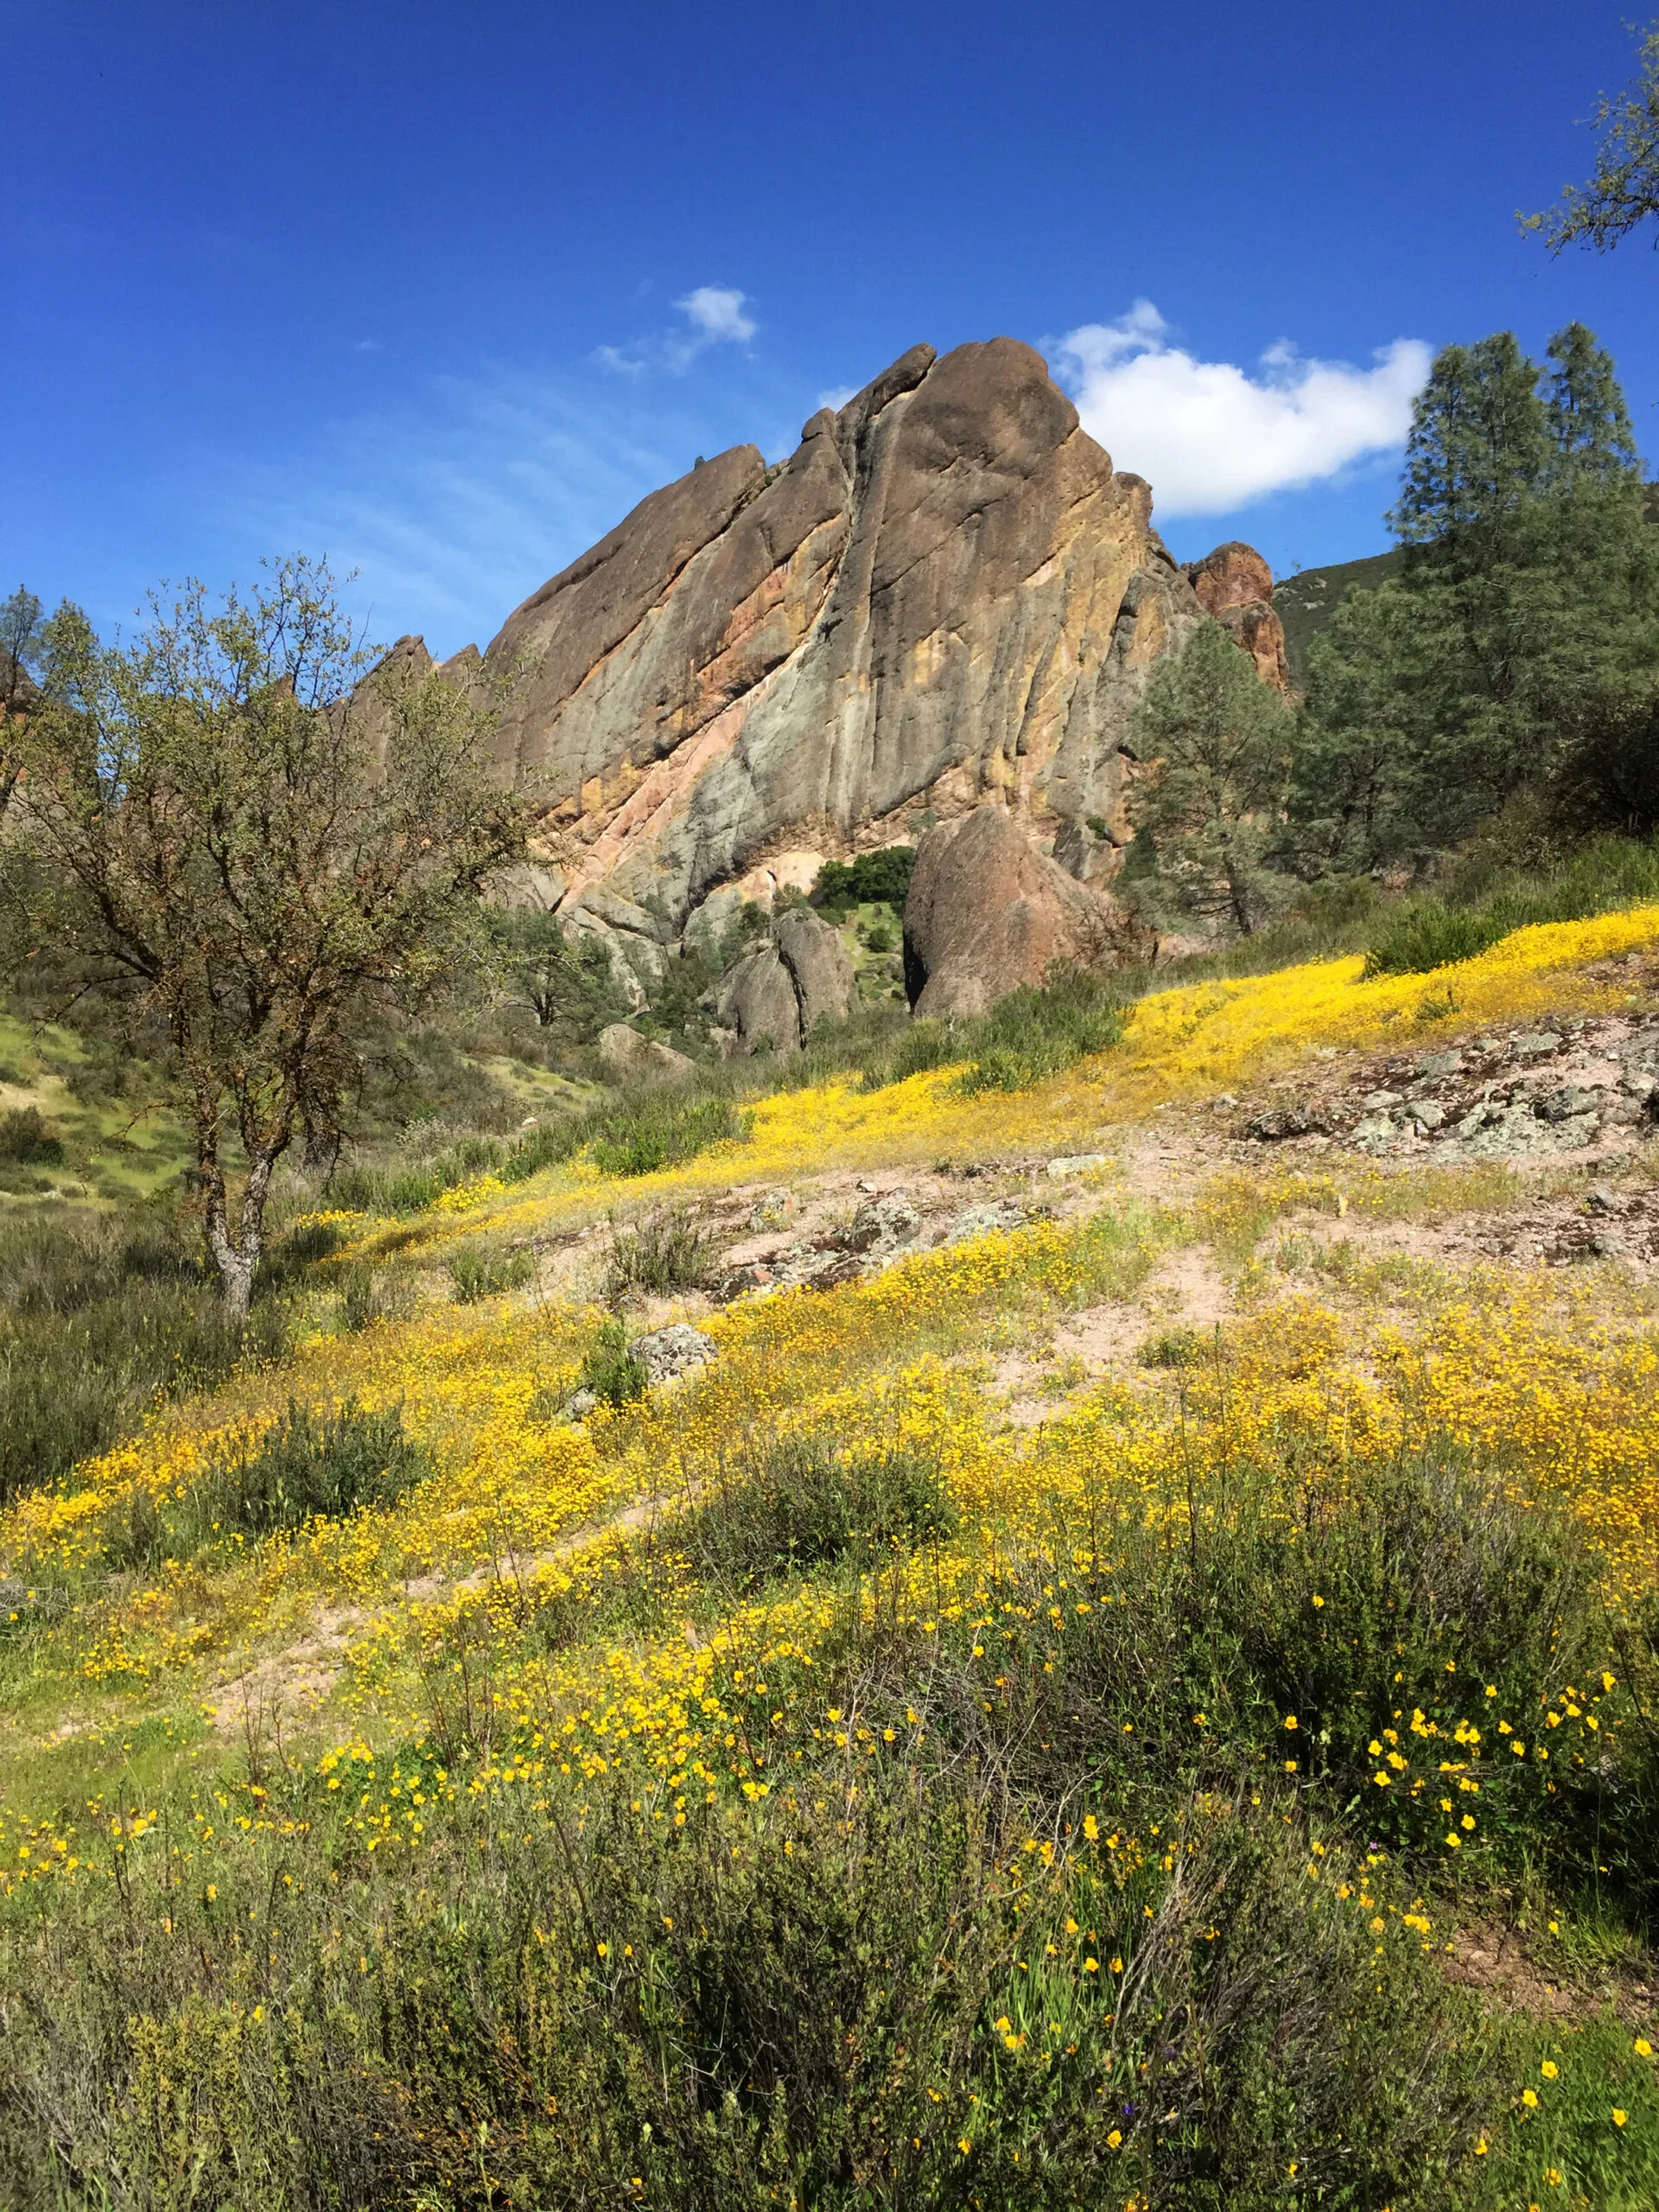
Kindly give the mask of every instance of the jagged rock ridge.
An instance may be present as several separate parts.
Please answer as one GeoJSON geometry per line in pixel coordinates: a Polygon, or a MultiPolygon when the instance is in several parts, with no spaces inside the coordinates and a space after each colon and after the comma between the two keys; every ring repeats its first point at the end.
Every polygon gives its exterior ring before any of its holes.
{"type": "MultiPolygon", "coordinates": [[[[995,797],[1079,880],[1108,879],[1128,835],[1123,806],[1126,732],[1148,668],[1204,617],[1189,581],[1151,528],[1151,491],[1141,478],[1116,472],[1034,351],[998,338],[946,354],[917,346],[839,411],[820,410],[790,461],[770,469],[753,446],[720,454],[642,502],[611,534],[517,609],[483,658],[493,671],[521,667],[499,727],[501,765],[542,808],[539,888],[575,925],[603,930],[637,969],[655,966],[663,944],[698,917],[715,922],[757,885],[809,879],[820,861],[906,837],[995,797]]],[[[462,679],[479,665],[471,648],[448,665],[462,679]]]]}

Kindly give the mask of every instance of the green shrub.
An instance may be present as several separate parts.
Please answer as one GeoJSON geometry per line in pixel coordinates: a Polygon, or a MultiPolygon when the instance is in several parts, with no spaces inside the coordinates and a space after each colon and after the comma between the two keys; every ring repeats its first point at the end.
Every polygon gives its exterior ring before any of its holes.
{"type": "Polygon", "coordinates": [[[748,1136],[751,1121],[727,1096],[692,1095],[667,1088],[647,1093],[631,1106],[615,1109],[597,1120],[588,1141],[588,1154],[602,1173],[620,1177],[640,1176],[683,1163],[723,1141],[741,1141],[748,1136]]]}
{"type": "Polygon", "coordinates": [[[315,1517],[342,1518],[364,1506],[392,1503],[432,1471],[429,1455],[404,1434],[399,1410],[371,1414],[350,1402],[332,1414],[319,1416],[291,1401],[287,1411],[256,1446],[214,1467],[181,1497],[156,1502],[141,1491],[126,1502],[122,1519],[107,1535],[105,1554],[113,1566],[152,1568],[166,1558],[190,1558],[213,1542],[240,1535],[258,1540],[279,1531],[298,1529],[315,1517]]]}
{"type": "Polygon", "coordinates": [[[495,1252],[464,1250],[451,1259],[448,1267],[455,1303],[468,1304],[524,1286],[534,1277],[535,1258],[530,1251],[495,1252]]]}
{"type": "Polygon", "coordinates": [[[31,1106],[0,1113],[0,1160],[23,1165],[60,1165],[66,1157],[61,1139],[49,1128],[36,1107],[31,1106]]]}
{"type": "Polygon", "coordinates": [[[1040,990],[1024,987],[1006,996],[973,1026],[970,1060],[959,1082],[966,1095],[1022,1090],[1121,1041],[1125,1027],[1122,983],[1113,977],[1071,969],[1057,971],[1040,990]]]}
{"type": "Polygon", "coordinates": [[[1452,894],[1402,901],[1371,938],[1366,957],[1365,975],[1426,972],[1476,957],[1513,931],[1539,924],[1580,919],[1618,907],[1659,899],[1659,846],[1611,836],[1592,840],[1554,868],[1534,874],[1511,870],[1471,870],[1452,894]]]}
{"type": "Polygon", "coordinates": [[[762,1581],[847,1560],[866,1566],[879,1556],[950,1534],[957,1516],[937,1465],[906,1449],[842,1454],[822,1437],[779,1439],[751,1466],[721,1477],[703,1498],[675,1525],[672,1540],[685,1552],[701,1579],[744,1591],[762,1581]]]}
{"type": "Polygon", "coordinates": [[[261,1364],[286,1347],[289,1312],[264,1283],[245,1328],[226,1322],[221,1302],[172,1224],[162,1219],[81,1213],[65,1209],[0,1217],[0,1501],[59,1478],[80,1459],[104,1450],[162,1398],[211,1385],[243,1363],[261,1364]]]}
{"type": "Polygon", "coordinates": [[[645,1396],[650,1382],[643,1363],[630,1351],[626,1328],[620,1319],[608,1317],[601,1325],[595,1340],[584,1356],[579,1386],[592,1390],[599,1402],[618,1408],[645,1396]]]}
{"type": "Polygon", "coordinates": [[[655,1214],[628,1229],[613,1225],[604,1294],[613,1302],[641,1294],[662,1296],[680,1291],[707,1288],[717,1259],[717,1247],[687,1209],[676,1208],[655,1214]]]}
{"type": "Polygon", "coordinates": [[[809,898],[816,907],[849,908],[865,904],[886,904],[900,910],[905,904],[915,862],[915,848],[899,844],[861,855],[849,863],[828,861],[820,870],[809,898]]]}
{"type": "Polygon", "coordinates": [[[348,1263],[335,1274],[334,1281],[338,1294],[340,1321],[349,1333],[358,1333],[380,1321],[393,1322],[409,1318],[417,1301],[417,1289],[404,1268],[397,1265],[382,1266],[365,1259],[348,1263]]]}

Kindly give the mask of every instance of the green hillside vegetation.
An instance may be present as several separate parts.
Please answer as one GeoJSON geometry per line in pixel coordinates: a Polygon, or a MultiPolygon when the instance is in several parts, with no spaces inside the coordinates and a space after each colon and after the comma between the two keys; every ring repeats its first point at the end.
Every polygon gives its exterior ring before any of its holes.
{"type": "Polygon", "coordinates": [[[1332,2212],[1648,2212],[1659,2197],[1659,1629],[1651,1276],[1643,1237],[1658,1170],[1639,1065],[1659,1005],[1659,552],[1611,361],[1573,324],[1540,368],[1505,334],[1443,352],[1418,407],[1389,551],[1281,588],[1302,696],[1281,702],[1217,626],[1154,672],[1138,718],[1126,901],[1201,948],[1155,967],[1058,970],[971,1020],[912,1021],[900,981],[909,846],[828,864],[810,896],[853,956],[857,1001],[795,1054],[722,1057],[721,976],[772,919],[747,908],[715,938],[664,939],[645,1002],[600,943],[489,897],[526,824],[480,772],[487,715],[437,683],[376,694],[405,751],[385,779],[345,706],[363,671],[323,570],[292,563],[245,599],[187,597],[143,639],[105,647],[75,609],[10,611],[32,690],[5,727],[0,1161],[0,2202],[59,2212],[503,2212],[503,2207],[1332,2212]],[[1618,1149],[1592,1161],[1363,1150],[1355,1120],[1452,1061],[1480,1108],[1599,1020],[1629,1058],[1618,1149]],[[616,1080],[598,1041],[620,1020],[688,1057],[674,1077],[616,1080]],[[181,651],[200,679],[171,690],[156,670],[181,651]]]}
{"type": "Polygon", "coordinates": [[[1283,626],[1292,681],[1298,691],[1306,688],[1308,650],[1313,639],[1322,632],[1350,589],[1372,589],[1398,575],[1404,557],[1399,548],[1321,568],[1300,569],[1276,582],[1272,598],[1283,626]]]}

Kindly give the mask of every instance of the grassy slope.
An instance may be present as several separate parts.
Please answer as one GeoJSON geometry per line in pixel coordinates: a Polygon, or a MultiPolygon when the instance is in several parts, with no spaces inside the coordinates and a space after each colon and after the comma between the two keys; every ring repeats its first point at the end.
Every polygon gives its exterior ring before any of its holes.
{"type": "MultiPolygon", "coordinates": [[[[27,1580],[1,1657],[0,1862],[10,1895],[1,1983],[18,2084],[96,2176],[115,2161],[157,2202],[293,2200],[326,2172],[353,2203],[534,2203],[550,2171],[582,2202],[1089,2202],[1498,2203],[1649,2204],[1659,2189],[1659,2094],[1634,2044],[1644,2016],[1641,1854],[1582,1778],[1616,1751],[1637,1789],[1642,1701],[1587,1591],[1599,1583],[1629,1624],[1653,1588],[1656,1417],[1643,1294],[1352,1254],[1308,1270],[1308,1224],[1421,1220],[1505,1204],[1490,1173],[1422,1179],[1347,1167],[1137,1181],[1129,1166],[1160,1108],[1326,1052],[1624,1001],[1628,984],[1599,964],[1659,938],[1652,911],[1528,932],[1462,969],[1453,1004],[1421,976],[1356,981],[1357,961],[1185,989],[1143,1003],[1122,1052],[1020,1097],[954,1097],[947,1071],[868,1096],[840,1085],[760,1101],[750,1144],[622,1186],[575,1165],[397,1225],[362,1222],[314,1278],[310,1340],[10,1514],[0,1535],[27,1580]],[[721,1357],[678,1395],[572,1427],[555,1416],[595,1328],[581,1274],[468,1308],[442,1302],[455,1253],[590,1235],[620,1204],[721,1204],[731,1187],[1101,1147],[1119,1163],[1063,1218],[921,1256],[868,1284],[737,1306],[709,1323],[721,1357]],[[398,1408],[438,1471],[401,1504],[110,1577],[108,1546],[138,1497],[184,1495],[290,1399],[398,1408]],[[1515,1618],[1376,1596],[1399,1543],[1370,1520],[1457,1433],[1456,1452],[1516,1471],[1526,1510],[1466,1484],[1440,1571],[1552,1591],[1557,1652],[1515,1618]],[[1091,1368],[1090,1326],[1158,1340],[1193,1268],[1231,1286],[1218,1364],[1091,1368]],[[1401,1724],[1399,1780],[1378,1789],[1330,1669],[1363,1643],[1386,1714],[1403,1665],[1434,1740],[1401,1724]],[[431,1295],[410,1317],[339,1336],[334,1281],[378,1255],[431,1295]],[[1440,1976],[1498,1921],[1522,1963],[1477,2004],[1440,1976]],[[670,2056],[709,2080],[706,2126],[651,2087],[670,2056]],[[41,2003],[91,2061],[70,2076],[30,2038],[41,2003]],[[1561,1788],[1497,1745],[1543,1732],[1545,1697],[1561,1788]],[[1300,1539],[1311,1483],[1332,1485],[1323,1551],[1300,1539]],[[1543,1980],[1610,1995],[1561,2016],[1531,1999],[1543,1980]],[[1050,1418],[1010,1427],[1010,1362],[1050,1418]],[[830,1514],[840,1470],[864,1501],[855,1529],[830,1514]],[[1450,1829],[1438,1806],[1445,1756],[1463,1761],[1450,1829]],[[874,2072],[823,2035],[832,2004],[874,2072]],[[950,1999],[912,1968],[948,1959],[950,1999]]],[[[21,2190],[29,2123],[0,2137],[21,2190]]],[[[1437,1490],[1412,1492],[1414,1545],[1437,1490]]]]}
{"type": "Polygon", "coordinates": [[[1284,626],[1293,682],[1300,688],[1306,683],[1307,647],[1351,588],[1374,588],[1398,571],[1402,557],[1397,548],[1379,554],[1322,568],[1302,570],[1276,582],[1273,601],[1284,626]]]}

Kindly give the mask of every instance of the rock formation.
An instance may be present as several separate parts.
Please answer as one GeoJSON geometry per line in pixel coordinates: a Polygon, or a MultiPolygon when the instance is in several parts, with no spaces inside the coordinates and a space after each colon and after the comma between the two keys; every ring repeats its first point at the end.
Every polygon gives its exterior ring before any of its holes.
{"type": "Polygon", "coordinates": [[[853,965],[838,931],[810,910],[791,906],[778,917],[770,938],[735,962],[722,987],[719,1009],[722,1022],[735,1033],[739,1052],[770,1048],[787,1052],[799,1050],[822,1017],[844,1018],[850,1012],[855,986],[853,965]]]}
{"type": "Polygon", "coordinates": [[[1020,985],[1041,986],[1054,963],[1114,966],[1136,956],[1150,957],[1154,943],[1115,899],[1080,883],[1040,850],[1020,823],[1000,804],[991,802],[958,821],[929,830],[920,842],[904,916],[906,993],[917,1015],[977,1015],[1020,985]]]}
{"type": "Polygon", "coordinates": [[[1249,545],[1235,540],[1219,547],[1186,571],[1201,608],[1228,628],[1241,648],[1250,653],[1263,680],[1287,695],[1291,682],[1283,625],[1273,604],[1274,582],[1268,564],[1249,545]]]}
{"type": "MultiPolygon", "coordinates": [[[[1270,576],[1248,548],[1224,548],[1189,579],[1153,531],[1149,486],[1114,467],[1030,347],[999,338],[944,355],[918,345],[840,410],[815,414],[791,459],[770,468],[753,446],[720,454],[644,500],[613,531],[519,607],[482,658],[470,646],[445,669],[461,683],[486,670],[506,685],[499,760],[540,815],[531,889],[575,928],[599,932],[634,975],[647,981],[677,938],[721,927],[742,901],[810,885],[823,860],[916,837],[993,799],[1074,880],[1103,884],[1129,840],[1124,805],[1128,727],[1151,666],[1188,636],[1211,601],[1274,681],[1270,576]]],[[[429,666],[419,639],[404,639],[394,652],[429,666]]],[[[764,987],[782,1013],[781,977],[768,969],[764,987]]]]}

